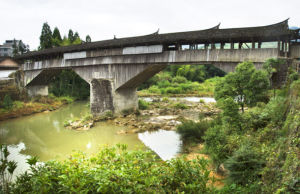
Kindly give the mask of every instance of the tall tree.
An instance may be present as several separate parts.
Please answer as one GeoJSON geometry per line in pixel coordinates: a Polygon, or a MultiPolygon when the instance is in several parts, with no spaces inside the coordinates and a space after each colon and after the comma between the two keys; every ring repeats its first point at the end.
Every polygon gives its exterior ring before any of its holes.
{"type": "Polygon", "coordinates": [[[62,41],[61,35],[59,29],[56,27],[55,26],[52,37],[55,39],[56,38],[61,41],[62,41]]]}
{"type": "Polygon", "coordinates": [[[55,26],[52,36],[52,42],[53,46],[57,46],[56,47],[61,45],[62,40],[60,32],[58,28],[56,27],[55,26]]]}
{"type": "Polygon", "coordinates": [[[75,32],[74,36],[73,37],[75,41],[77,39],[81,37],[79,36],[78,32],[75,32]]]}
{"type": "Polygon", "coordinates": [[[50,27],[47,22],[43,24],[42,30],[40,38],[40,44],[39,49],[43,49],[52,48],[52,32],[50,27]]]}
{"type": "Polygon", "coordinates": [[[75,39],[74,38],[74,34],[71,28],[68,33],[68,40],[72,43],[75,39]]]}
{"type": "Polygon", "coordinates": [[[91,42],[91,38],[88,34],[86,37],[86,42],[91,42]]]}

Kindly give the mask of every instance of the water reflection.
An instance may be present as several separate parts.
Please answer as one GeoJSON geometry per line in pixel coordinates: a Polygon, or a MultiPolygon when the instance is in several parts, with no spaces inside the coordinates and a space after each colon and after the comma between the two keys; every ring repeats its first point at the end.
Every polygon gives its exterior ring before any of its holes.
{"type": "Polygon", "coordinates": [[[169,160],[175,157],[180,152],[182,143],[180,139],[180,138],[179,134],[174,131],[168,131],[160,129],[161,130],[150,132],[146,131],[146,132],[138,134],[138,138],[148,147],[156,153],[161,159],[165,160],[169,160]]]}

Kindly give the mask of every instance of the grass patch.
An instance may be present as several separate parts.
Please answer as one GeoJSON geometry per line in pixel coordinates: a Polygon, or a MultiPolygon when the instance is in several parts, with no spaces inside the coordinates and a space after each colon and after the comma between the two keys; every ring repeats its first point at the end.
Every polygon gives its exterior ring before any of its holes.
{"type": "Polygon", "coordinates": [[[145,110],[149,108],[149,103],[144,100],[140,99],[138,101],[138,106],[140,110],[145,110]]]}
{"type": "Polygon", "coordinates": [[[183,110],[184,109],[188,109],[188,106],[182,103],[176,103],[172,106],[176,109],[179,109],[183,110]]]}

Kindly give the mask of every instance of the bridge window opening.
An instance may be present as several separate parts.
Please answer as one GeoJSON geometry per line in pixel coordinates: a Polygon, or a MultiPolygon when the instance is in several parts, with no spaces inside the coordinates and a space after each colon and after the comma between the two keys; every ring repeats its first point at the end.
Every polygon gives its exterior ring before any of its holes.
{"type": "Polygon", "coordinates": [[[205,44],[198,44],[197,47],[198,51],[199,50],[205,49],[205,44]]]}
{"type": "Polygon", "coordinates": [[[190,50],[190,45],[182,45],[182,50],[190,50]]]}
{"type": "Polygon", "coordinates": [[[278,48],[278,42],[262,42],[261,48],[278,48]]]}
{"type": "Polygon", "coordinates": [[[215,43],[215,49],[221,49],[221,43],[215,43]]]}
{"type": "Polygon", "coordinates": [[[233,49],[239,49],[239,43],[234,43],[234,45],[233,49]]]}
{"type": "Polygon", "coordinates": [[[242,46],[243,49],[251,49],[252,47],[252,43],[248,42],[249,43],[243,43],[242,46]]]}
{"type": "Polygon", "coordinates": [[[178,50],[179,48],[175,45],[167,45],[166,48],[166,50],[178,50]]]}
{"type": "Polygon", "coordinates": [[[223,50],[224,49],[231,49],[231,44],[230,43],[225,43],[224,46],[223,50]]]}

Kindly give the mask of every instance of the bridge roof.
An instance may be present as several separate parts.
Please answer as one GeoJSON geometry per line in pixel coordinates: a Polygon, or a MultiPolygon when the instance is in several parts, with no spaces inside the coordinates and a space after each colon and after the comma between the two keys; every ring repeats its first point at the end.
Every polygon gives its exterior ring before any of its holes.
{"type": "Polygon", "coordinates": [[[158,34],[158,32],[148,35],[123,38],[116,38],[108,40],[99,41],[88,43],[84,43],[77,45],[65,46],[37,51],[29,52],[20,56],[14,57],[19,60],[35,58],[52,55],[57,55],[69,52],[109,48],[118,48],[130,46],[152,45],[159,44],[167,45],[174,44],[196,44],[231,42],[246,42],[259,41],[263,42],[294,39],[298,37],[299,30],[290,30],[288,26],[288,19],[286,20],[275,24],[264,26],[252,27],[236,28],[220,29],[218,25],[212,28],[204,30],[181,32],[158,34]]]}

